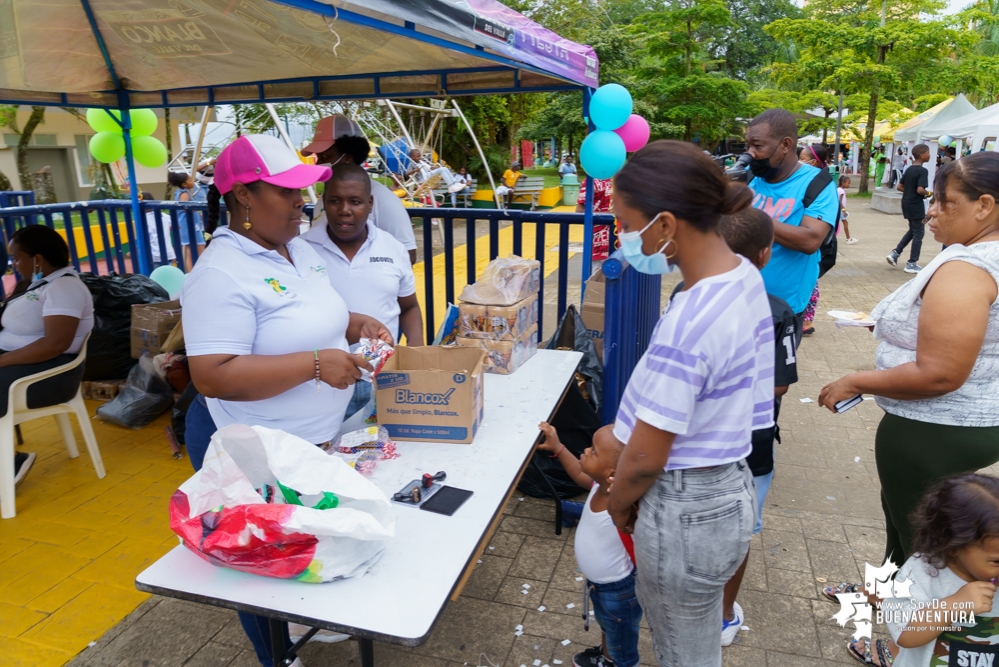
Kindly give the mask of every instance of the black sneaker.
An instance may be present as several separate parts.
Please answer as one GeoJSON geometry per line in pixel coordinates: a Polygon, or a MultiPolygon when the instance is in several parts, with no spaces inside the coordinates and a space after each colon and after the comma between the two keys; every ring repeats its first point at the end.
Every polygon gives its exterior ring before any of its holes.
{"type": "Polygon", "coordinates": [[[613,662],[603,655],[602,647],[596,646],[585,650],[573,656],[573,663],[574,667],[614,667],[613,662]]]}
{"type": "Polygon", "coordinates": [[[23,480],[31,468],[37,457],[34,452],[27,453],[15,452],[14,460],[15,466],[15,474],[14,478],[15,486],[19,485],[23,480]]]}

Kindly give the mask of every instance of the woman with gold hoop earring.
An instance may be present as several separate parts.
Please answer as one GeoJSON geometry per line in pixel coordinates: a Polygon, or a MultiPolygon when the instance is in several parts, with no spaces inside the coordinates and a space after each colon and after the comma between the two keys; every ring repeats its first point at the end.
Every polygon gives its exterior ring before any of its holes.
{"type": "MultiPolygon", "coordinates": [[[[328,446],[337,437],[355,383],[370,366],[361,356],[349,354],[349,346],[363,337],[393,342],[393,336],[374,318],[349,312],[341,296],[331,287],[323,261],[306,241],[298,238],[304,204],[302,188],[330,178],[330,168],[305,164],[277,138],[261,135],[245,135],[223,149],[216,164],[214,187],[209,194],[209,219],[218,219],[219,198],[224,198],[232,220],[244,222],[212,230],[211,242],[186,280],[181,296],[186,347],[192,380],[199,392],[186,415],[186,446],[194,469],[200,469],[213,432],[230,424],[258,425],[285,431],[320,446],[328,446]]],[[[263,667],[273,667],[268,619],[242,612],[238,615],[263,667]]],[[[285,646],[292,646],[285,626],[285,646]]]]}
{"type": "Polygon", "coordinates": [[[640,273],[659,274],[680,270],[686,285],[668,305],[653,332],[649,347],[632,373],[615,419],[614,434],[625,446],[612,481],[608,509],[619,529],[634,535],[637,570],[636,594],[652,631],[659,667],[722,667],[723,587],[745,560],[756,519],[757,498],[746,457],[751,452],[751,431],[773,425],[774,341],[769,302],[759,271],[746,259],[734,254],[718,231],[720,218],[748,207],[753,194],[743,185],[729,181],[713,161],[690,143],[657,141],[636,152],[614,179],[614,209],[623,231],[618,235],[625,260],[640,273]]]}

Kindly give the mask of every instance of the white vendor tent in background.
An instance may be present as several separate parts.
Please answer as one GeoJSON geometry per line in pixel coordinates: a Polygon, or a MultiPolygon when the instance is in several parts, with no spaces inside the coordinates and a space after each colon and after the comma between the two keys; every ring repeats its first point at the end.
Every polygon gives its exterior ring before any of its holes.
{"type": "Polygon", "coordinates": [[[975,112],[977,108],[969,102],[963,94],[958,94],[953,101],[927,120],[917,125],[896,130],[893,138],[896,143],[900,143],[909,141],[924,142],[928,140],[935,140],[941,136],[950,133],[940,130],[954,120],[975,112]]]}
{"type": "Polygon", "coordinates": [[[985,150],[998,150],[999,146],[999,104],[996,104],[970,114],[961,117],[941,128],[942,133],[957,139],[964,139],[973,152],[985,150]]]}

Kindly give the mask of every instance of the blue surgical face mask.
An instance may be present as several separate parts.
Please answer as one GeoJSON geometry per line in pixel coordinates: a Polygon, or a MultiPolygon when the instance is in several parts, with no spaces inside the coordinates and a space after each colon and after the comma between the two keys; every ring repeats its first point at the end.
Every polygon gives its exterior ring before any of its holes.
{"type": "Polygon", "coordinates": [[[644,274],[653,275],[669,273],[676,269],[676,265],[671,265],[663,252],[669,243],[667,242],[659,251],[652,255],[645,255],[642,250],[642,234],[656,222],[661,214],[657,214],[641,231],[624,232],[618,235],[621,250],[627,262],[637,271],[644,274]]]}

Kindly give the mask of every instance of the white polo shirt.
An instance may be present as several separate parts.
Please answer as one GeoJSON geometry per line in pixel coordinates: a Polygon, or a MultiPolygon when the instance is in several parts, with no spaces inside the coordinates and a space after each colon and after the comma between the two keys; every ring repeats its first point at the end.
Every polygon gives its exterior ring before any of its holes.
{"type": "Polygon", "coordinates": [[[415,294],[415,278],[407,252],[400,242],[389,234],[377,228],[369,219],[367,226],[369,236],[350,262],[343,252],[329,237],[326,223],[314,227],[302,236],[324,261],[331,284],[344,300],[349,311],[371,316],[380,321],[398,340],[400,308],[397,299],[415,294]]]}
{"type": "MultiPolygon", "coordinates": [[[[345,337],[350,313],[344,302],[330,284],[325,264],[308,243],[297,237],[287,245],[293,264],[274,250],[269,250],[226,228],[218,228],[212,241],[185,281],[181,296],[186,349],[189,356],[220,354],[245,355],[277,355],[326,349],[349,350],[345,337]]],[[[218,428],[236,423],[280,429],[316,444],[336,438],[353,391],[336,389],[324,383],[320,394],[313,378],[300,385],[275,397],[257,401],[232,401],[207,398],[209,410],[218,428]]]]}
{"type": "Polygon", "coordinates": [[[56,270],[40,280],[32,282],[27,292],[11,299],[3,313],[0,334],[0,350],[11,351],[20,349],[43,338],[45,334],[43,317],[51,316],[68,316],[80,319],[72,344],[64,353],[74,354],[80,351],[84,338],[94,327],[93,302],[91,293],[71,266],[56,270]]]}
{"type": "MultiPolygon", "coordinates": [[[[380,229],[386,232],[398,240],[408,252],[417,248],[412,222],[402,201],[393,191],[383,184],[371,179],[371,191],[373,199],[372,211],[369,219],[380,229]]],[[[321,199],[317,204],[313,224],[313,228],[326,226],[327,220],[321,199]]]]}

